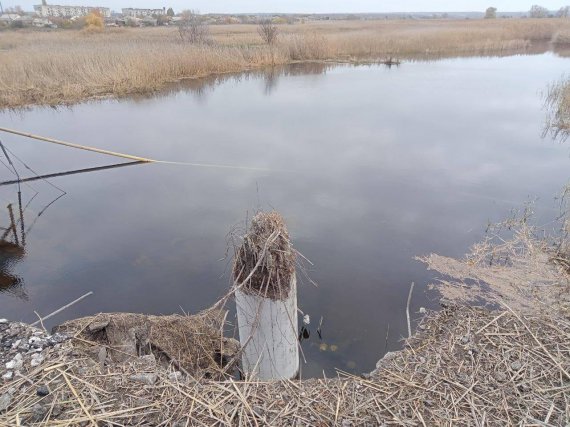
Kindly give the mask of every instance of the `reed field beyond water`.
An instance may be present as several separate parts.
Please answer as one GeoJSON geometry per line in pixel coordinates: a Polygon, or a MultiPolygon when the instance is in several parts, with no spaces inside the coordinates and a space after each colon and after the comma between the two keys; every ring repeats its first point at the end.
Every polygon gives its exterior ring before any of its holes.
{"type": "Polygon", "coordinates": [[[200,45],[182,42],[176,27],[137,28],[108,28],[100,33],[70,30],[41,31],[23,30],[2,32],[0,39],[0,109],[35,105],[70,104],[94,97],[113,96],[153,92],[169,82],[219,73],[233,72],[300,61],[332,61],[355,62],[378,61],[389,59],[434,59],[444,57],[478,55],[500,55],[529,52],[550,44],[559,48],[569,44],[570,19],[522,19],[518,20],[406,21],[335,21],[288,25],[280,25],[277,43],[271,47],[262,42],[255,25],[216,25],[210,27],[212,43],[200,45]]]}

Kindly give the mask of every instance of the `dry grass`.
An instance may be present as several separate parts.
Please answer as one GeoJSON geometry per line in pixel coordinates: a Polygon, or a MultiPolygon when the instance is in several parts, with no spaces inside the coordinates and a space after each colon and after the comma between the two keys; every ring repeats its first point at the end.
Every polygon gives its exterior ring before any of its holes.
{"type": "Polygon", "coordinates": [[[536,238],[533,228],[525,224],[515,230],[512,238],[498,243],[490,240],[486,240],[474,246],[472,252],[463,261],[434,254],[421,259],[432,269],[444,275],[447,279],[442,279],[435,286],[445,300],[466,304],[483,304],[491,306],[500,306],[505,303],[520,311],[533,312],[549,310],[557,311],[570,316],[570,278],[565,274],[568,268],[568,260],[557,251],[553,251],[548,242],[536,238]]]}
{"type": "Polygon", "coordinates": [[[234,263],[233,268],[234,282],[243,292],[281,300],[287,298],[289,294],[291,279],[295,272],[296,260],[296,253],[292,246],[284,220],[278,212],[259,212],[252,219],[249,229],[239,243],[234,244],[234,263]]]}
{"type": "Polygon", "coordinates": [[[158,316],[130,313],[107,313],[71,320],[57,327],[57,332],[76,337],[75,347],[83,354],[96,354],[102,347],[106,348],[106,358],[116,363],[127,362],[138,357],[150,355],[161,362],[196,378],[217,378],[222,372],[234,369],[235,365],[227,365],[225,361],[233,360],[239,349],[239,342],[222,336],[227,312],[213,309],[191,316],[170,315],[166,316],[158,316]]]}
{"type": "Polygon", "coordinates": [[[545,98],[545,105],[547,112],[547,117],[543,135],[550,134],[554,139],[558,139],[562,141],[566,140],[570,135],[570,77],[563,77],[562,79],[549,85],[545,98]]]}
{"type": "Polygon", "coordinates": [[[567,46],[570,45],[570,31],[568,30],[564,30],[566,31],[561,31],[556,34],[553,40],[553,42],[557,45],[567,46]]]}
{"type": "Polygon", "coordinates": [[[76,341],[67,342],[63,349],[51,354],[41,366],[29,369],[0,387],[0,396],[11,396],[6,412],[0,413],[0,426],[152,425],[185,426],[274,426],[439,425],[541,425],[546,426],[565,425],[570,419],[570,323],[568,318],[519,314],[513,311],[491,312],[482,309],[449,307],[425,317],[418,328],[420,332],[406,342],[404,350],[382,360],[373,374],[360,377],[340,372],[338,378],[297,381],[260,382],[253,379],[212,381],[176,376],[168,369],[157,369],[140,361],[118,364],[107,364],[102,371],[96,362],[77,356],[76,341]],[[133,379],[142,372],[151,373],[153,380],[145,384],[133,379]],[[35,392],[41,386],[48,387],[49,395],[41,396],[35,392]]]}
{"type": "Polygon", "coordinates": [[[531,223],[533,216],[532,205],[526,206],[522,212],[514,212],[511,218],[496,224],[490,224],[485,239],[475,244],[465,258],[458,259],[432,254],[418,259],[426,264],[428,268],[442,274],[443,278],[431,286],[440,293],[442,298],[455,304],[484,305],[492,307],[500,307],[506,305],[520,312],[531,313],[549,312],[568,317],[570,313],[570,217],[568,198],[570,187],[565,186],[560,197],[561,205],[561,215],[553,222],[554,230],[544,230],[531,223]]]}
{"type": "Polygon", "coordinates": [[[388,57],[407,58],[433,58],[462,55],[495,55],[529,51],[538,44],[551,41],[556,37],[561,40],[570,29],[570,21],[561,19],[539,20],[516,20],[482,21],[371,21],[323,22],[280,26],[280,36],[277,44],[272,47],[263,44],[257,32],[257,27],[252,25],[211,26],[214,43],[207,46],[194,46],[181,42],[176,28],[108,29],[100,34],[88,34],[76,31],[33,32],[29,31],[3,32],[0,41],[0,108],[11,108],[34,104],[53,104],[72,103],[94,97],[152,92],[168,82],[220,73],[233,72],[296,61],[319,60],[344,61],[377,61],[388,57]]]}
{"type": "Polygon", "coordinates": [[[240,70],[272,63],[269,50],[255,48],[194,46],[168,40],[139,39],[121,35],[115,39],[109,34],[87,36],[83,34],[56,33],[46,35],[45,43],[29,44],[0,53],[0,106],[13,107],[29,104],[48,104],[71,103],[92,97],[154,91],[170,81],[186,78],[240,70]]]}

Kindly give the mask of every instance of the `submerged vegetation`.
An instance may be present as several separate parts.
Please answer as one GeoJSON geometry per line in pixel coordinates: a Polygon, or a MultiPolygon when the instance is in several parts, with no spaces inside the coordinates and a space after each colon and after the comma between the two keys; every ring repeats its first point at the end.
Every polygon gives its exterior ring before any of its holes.
{"type": "Polygon", "coordinates": [[[153,92],[171,81],[301,61],[380,61],[389,58],[433,58],[469,55],[498,55],[516,52],[528,52],[542,43],[557,41],[557,46],[563,46],[570,28],[568,19],[529,20],[502,20],[417,22],[411,21],[351,21],[311,23],[279,26],[279,36],[269,44],[261,38],[256,25],[229,25],[211,26],[209,31],[199,26],[199,35],[208,34],[189,44],[176,28],[118,29],[85,32],[67,31],[35,32],[31,31],[4,32],[0,41],[0,108],[12,108],[35,104],[51,105],[72,103],[94,97],[153,92]]]}

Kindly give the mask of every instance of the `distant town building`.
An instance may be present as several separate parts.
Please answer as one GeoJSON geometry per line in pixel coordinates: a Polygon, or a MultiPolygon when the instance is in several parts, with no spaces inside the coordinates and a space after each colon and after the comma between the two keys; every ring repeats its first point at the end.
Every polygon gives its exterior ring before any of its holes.
{"type": "Polygon", "coordinates": [[[33,17],[28,15],[21,15],[9,13],[0,15],[0,23],[11,25],[18,27],[28,26],[32,25],[33,17]]]}
{"type": "Polygon", "coordinates": [[[130,8],[123,8],[122,11],[124,17],[140,18],[157,16],[166,15],[166,8],[158,9],[152,9],[130,8]]]}
{"type": "Polygon", "coordinates": [[[109,8],[88,6],[75,6],[53,5],[48,5],[45,0],[43,0],[41,5],[35,5],[34,8],[35,12],[40,16],[44,18],[54,17],[69,18],[81,16],[85,16],[97,10],[103,17],[108,18],[111,16],[111,12],[109,8]]]}
{"type": "Polygon", "coordinates": [[[20,15],[16,14],[6,13],[1,15],[0,16],[0,21],[6,22],[17,21],[15,20],[20,20],[20,15]]]}
{"type": "Polygon", "coordinates": [[[43,18],[34,18],[31,24],[35,27],[48,28],[57,28],[57,25],[53,24],[49,19],[43,18]]]}

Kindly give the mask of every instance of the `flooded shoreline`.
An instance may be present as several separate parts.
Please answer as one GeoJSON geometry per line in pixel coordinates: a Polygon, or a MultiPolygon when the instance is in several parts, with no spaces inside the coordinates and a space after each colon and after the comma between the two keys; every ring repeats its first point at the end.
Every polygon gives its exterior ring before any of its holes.
{"type": "MultiPolygon", "coordinates": [[[[90,170],[112,164],[106,157],[2,136],[2,142],[34,172],[14,159],[21,177],[49,176],[21,184],[26,234],[25,252],[2,263],[2,274],[11,284],[0,296],[1,317],[30,322],[35,320],[34,310],[43,315],[87,291],[95,292],[88,304],[77,306],[52,322],[110,311],[160,314],[201,311],[227,292],[229,282],[225,240],[228,232],[258,208],[278,208],[284,215],[297,248],[314,264],[307,272],[318,288],[305,279],[299,284],[300,308],[317,323],[323,317],[321,340],[313,330],[304,350],[308,360],[304,377],[334,374],[336,367],[353,373],[371,371],[380,355],[401,348],[401,336],[406,336],[405,305],[410,282],[416,283],[410,311],[437,307],[437,301],[425,288],[435,276],[412,258],[432,252],[458,257],[483,236],[488,222],[499,220],[536,197],[537,221],[552,217],[558,207],[554,197],[567,178],[568,149],[540,137],[544,116],[540,91],[567,68],[567,60],[551,54],[497,58],[475,58],[409,63],[390,69],[383,66],[294,68],[275,75],[259,73],[219,80],[152,98],[109,100],[58,109],[34,108],[20,113],[0,113],[1,125],[92,146],[166,160],[251,167],[265,171],[244,171],[157,164],[90,170]],[[60,173],[84,170],[91,172],[52,176],[60,173]]],[[[10,225],[7,203],[17,206],[17,187],[14,183],[0,187],[2,228],[10,225]]],[[[4,168],[0,181],[14,181],[14,174],[4,168]]]]}
{"type": "Polygon", "coordinates": [[[537,52],[547,45],[549,50],[564,50],[568,47],[564,37],[558,37],[569,29],[565,19],[537,20],[440,21],[436,23],[407,21],[381,21],[324,23],[287,25],[274,45],[269,46],[260,39],[255,25],[214,25],[215,33],[208,43],[186,43],[175,28],[120,29],[116,28],[88,35],[75,31],[5,31],[0,46],[0,74],[3,78],[4,89],[0,91],[0,108],[19,108],[28,105],[69,105],[94,98],[112,96],[120,98],[132,94],[156,92],[171,82],[186,78],[206,76],[215,73],[235,72],[301,61],[338,61],[352,63],[387,61],[392,62],[417,58],[437,59],[458,56],[521,54],[537,52]]]}
{"type": "Polygon", "coordinates": [[[194,93],[199,96],[221,84],[229,80],[239,81],[243,79],[262,78],[266,81],[266,90],[270,91],[276,80],[281,76],[298,75],[313,75],[326,74],[327,70],[340,67],[372,67],[383,66],[389,69],[393,67],[397,68],[406,64],[475,58],[505,58],[517,56],[527,56],[551,54],[561,58],[570,57],[570,47],[563,45],[557,45],[547,41],[538,41],[517,49],[504,49],[494,52],[475,54],[471,52],[459,52],[451,54],[439,54],[427,53],[398,56],[397,62],[387,64],[387,58],[359,58],[319,60],[315,59],[297,60],[290,61],[284,64],[264,65],[223,72],[219,71],[191,77],[183,77],[170,81],[166,81],[158,87],[149,90],[135,91],[119,95],[113,94],[99,94],[67,102],[49,104],[33,102],[16,106],[11,106],[0,107],[0,113],[21,114],[32,109],[42,108],[51,109],[67,109],[81,104],[113,101],[120,102],[127,102],[171,96],[180,92],[194,93]]]}

